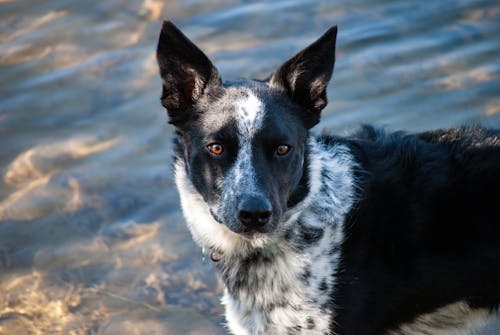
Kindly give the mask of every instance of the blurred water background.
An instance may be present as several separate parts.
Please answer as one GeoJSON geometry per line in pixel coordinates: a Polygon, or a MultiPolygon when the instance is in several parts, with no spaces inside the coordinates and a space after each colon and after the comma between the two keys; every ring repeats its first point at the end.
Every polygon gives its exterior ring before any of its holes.
{"type": "Polygon", "coordinates": [[[288,57],[318,37],[333,24],[339,25],[336,68],[329,90],[330,103],[318,128],[341,132],[366,122],[411,131],[473,123],[500,127],[500,2],[492,1],[441,0],[437,1],[286,0],[262,2],[228,0],[212,1],[193,0],[179,1],[141,0],[76,1],[64,0],[30,1],[0,0],[0,334],[224,334],[222,311],[219,301],[222,288],[209,261],[204,263],[183,222],[172,177],[171,130],[159,101],[161,86],[155,62],[155,48],[162,19],[171,19],[213,59],[224,78],[252,77],[264,78],[288,57]]]}

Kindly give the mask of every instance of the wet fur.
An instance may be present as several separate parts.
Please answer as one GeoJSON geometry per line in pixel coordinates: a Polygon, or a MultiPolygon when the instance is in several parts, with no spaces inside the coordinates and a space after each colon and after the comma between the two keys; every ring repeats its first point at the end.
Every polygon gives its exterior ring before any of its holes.
{"type": "Polygon", "coordinates": [[[176,180],[186,221],[194,239],[218,260],[215,264],[225,285],[223,303],[226,309],[227,326],[235,334],[390,334],[394,335],[441,334],[477,334],[496,315],[500,297],[500,132],[477,127],[442,130],[418,134],[390,133],[367,126],[348,137],[316,136],[308,131],[319,121],[321,109],[326,105],[326,87],[333,70],[336,28],[283,64],[267,81],[241,81],[224,83],[208,58],[171,23],[165,22],[158,46],[158,61],[163,82],[162,101],[177,132],[175,159],[176,180]],[[272,220],[263,227],[251,232],[236,219],[236,210],[246,193],[266,197],[273,206],[272,220]],[[214,157],[203,150],[210,141],[224,143],[224,156],[214,157]],[[272,154],[276,145],[285,142],[293,146],[293,151],[284,158],[272,154]]]}

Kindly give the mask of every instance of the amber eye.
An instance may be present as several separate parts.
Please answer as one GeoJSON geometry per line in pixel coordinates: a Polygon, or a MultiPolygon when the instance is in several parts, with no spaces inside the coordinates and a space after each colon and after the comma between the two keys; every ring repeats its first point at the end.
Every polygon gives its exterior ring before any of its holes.
{"type": "Polygon", "coordinates": [[[221,144],[217,143],[213,143],[213,144],[208,145],[208,147],[207,147],[210,152],[215,155],[221,155],[223,152],[223,146],[221,144]]]}
{"type": "Polygon", "coordinates": [[[276,154],[280,156],[287,154],[289,152],[290,148],[288,145],[279,145],[276,149],[276,154]]]}

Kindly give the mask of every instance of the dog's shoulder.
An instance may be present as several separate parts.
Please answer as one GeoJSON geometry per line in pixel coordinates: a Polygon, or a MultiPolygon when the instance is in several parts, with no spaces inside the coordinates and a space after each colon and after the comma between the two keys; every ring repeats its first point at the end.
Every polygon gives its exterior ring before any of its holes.
{"type": "Polygon", "coordinates": [[[371,126],[363,126],[359,130],[344,138],[333,137],[325,135],[322,140],[326,143],[343,142],[348,146],[356,160],[372,178],[372,182],[395,184],[399,187],[410,183],[412,187],[421,186],[444,186],[451,182],[456,182],[458,178],[478,178],[500,183],[500,130],[486,128],[479,126],[466,126],[412,134],[401,131],[395,132],[389,132],[384,129],[371,126]]]}

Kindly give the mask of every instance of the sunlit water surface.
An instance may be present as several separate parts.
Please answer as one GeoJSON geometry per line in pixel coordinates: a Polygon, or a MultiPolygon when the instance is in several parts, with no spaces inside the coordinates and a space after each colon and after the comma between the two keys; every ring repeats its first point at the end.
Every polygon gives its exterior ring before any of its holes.
{"type": "Polygon", "coordinates": [[[0,334],[224,334],[222,311],[219,301],[222,289],[209,262],[203,262],[201,251],[192,241],[182,219],[172,177],[171,130],[159,102],[160,88],[154,53],[162,18],[172,19],[211,56],[225,78],[249,77],[264,78],[289,56],[311,42],[333,24],[339,25],[336,67],[321,128],[343,132],[365,122],[411,131],[473,123],[500,127],[500,3],[493,1],[313,1],[297,0],[256,3],[245,1],[164,1],[155,0],[67,1],[0,1],[0,334]]]}

